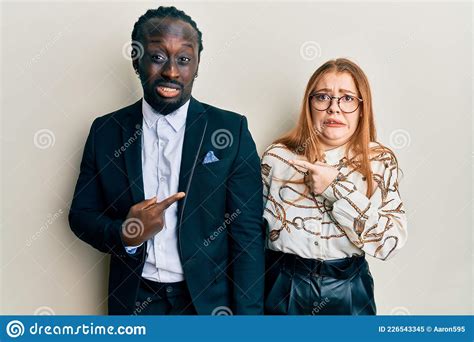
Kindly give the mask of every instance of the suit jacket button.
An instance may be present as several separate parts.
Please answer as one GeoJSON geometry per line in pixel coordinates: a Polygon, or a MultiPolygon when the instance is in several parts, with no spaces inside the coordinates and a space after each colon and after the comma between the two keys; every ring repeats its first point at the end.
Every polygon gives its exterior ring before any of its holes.
{"type": "Polygon", "coordinates": [[[173,292],[173,287],[171,286],[167,286],[166,288],[166,292],[169,293],[173,292]]]}

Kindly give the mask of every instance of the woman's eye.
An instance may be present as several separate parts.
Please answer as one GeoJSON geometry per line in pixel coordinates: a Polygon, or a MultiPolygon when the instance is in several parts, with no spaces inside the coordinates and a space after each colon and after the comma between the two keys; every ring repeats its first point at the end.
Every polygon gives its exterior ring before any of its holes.
{"type": "Polygon", "coordinates": [[[316,94],[315,97],[317,101],[329,101],[330,99],[329,95],[327,94],[316,94]]]}
{"type": "Polygon", "coordinates": [[[354,99],[354,97],[349,95],[346,95],[342,97],[343,101],[346,102],[352,102],[354,99]]]}

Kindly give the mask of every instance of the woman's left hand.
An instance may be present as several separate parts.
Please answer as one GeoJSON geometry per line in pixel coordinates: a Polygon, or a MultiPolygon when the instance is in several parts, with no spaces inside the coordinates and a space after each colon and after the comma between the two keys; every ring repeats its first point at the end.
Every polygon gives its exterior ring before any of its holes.
{"type": "Polygon", "coordinates": [[[332,166],[321,162],[317,162],[313,164],[309,162],[300,160],[290,160],[291,164],[299,166],[308,170],[308,173],[305,179],[313,193],[318,195],[323,193],[330,184],[332,183],[339,173],[339,170],[332,166]]]}

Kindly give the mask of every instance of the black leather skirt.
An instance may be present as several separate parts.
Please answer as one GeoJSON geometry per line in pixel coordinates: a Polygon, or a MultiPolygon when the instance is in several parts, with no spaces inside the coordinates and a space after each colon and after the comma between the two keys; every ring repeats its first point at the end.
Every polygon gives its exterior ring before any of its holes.
{"type": "Polygon", "coordinates": [[[302,258],[296,255],[272,251],[267,249],[266,256],[265,303],[265,314],[272,315],[376,315],[376,309],[374,294],[374,283],[365,256],[355,256],[347,258],[326,261],[302,258]]]}

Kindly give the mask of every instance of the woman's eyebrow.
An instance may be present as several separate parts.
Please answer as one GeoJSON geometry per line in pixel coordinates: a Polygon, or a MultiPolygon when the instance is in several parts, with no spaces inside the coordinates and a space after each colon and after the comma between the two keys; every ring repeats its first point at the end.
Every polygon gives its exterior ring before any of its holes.
{"type": "MultiPolygon", "coordinates": [[[[345,93],[350,93],[356,95],[357,95],[357,93],[353,91],[341,88],[340,87],[339,91],[345,93]]],[[[328,92],[332,92],[332,89],[326,88],[321,88],[321,89],[314,91],[317,92],[323,91],[328,92]]]]}
{"type": "Polygon", "coordinates": [[[356,93],[350,90],[344,89],[341,88],[340,90],[339,88],[340,92],[349,93],[356,95],[356,93]]]}
{"type": "Polygon", "coordinates": [[[325,91],[327,92],[330,92],[332,90],[328,88],[323,88],[318,90],[314,91],[316,92],[325,91]]]}

